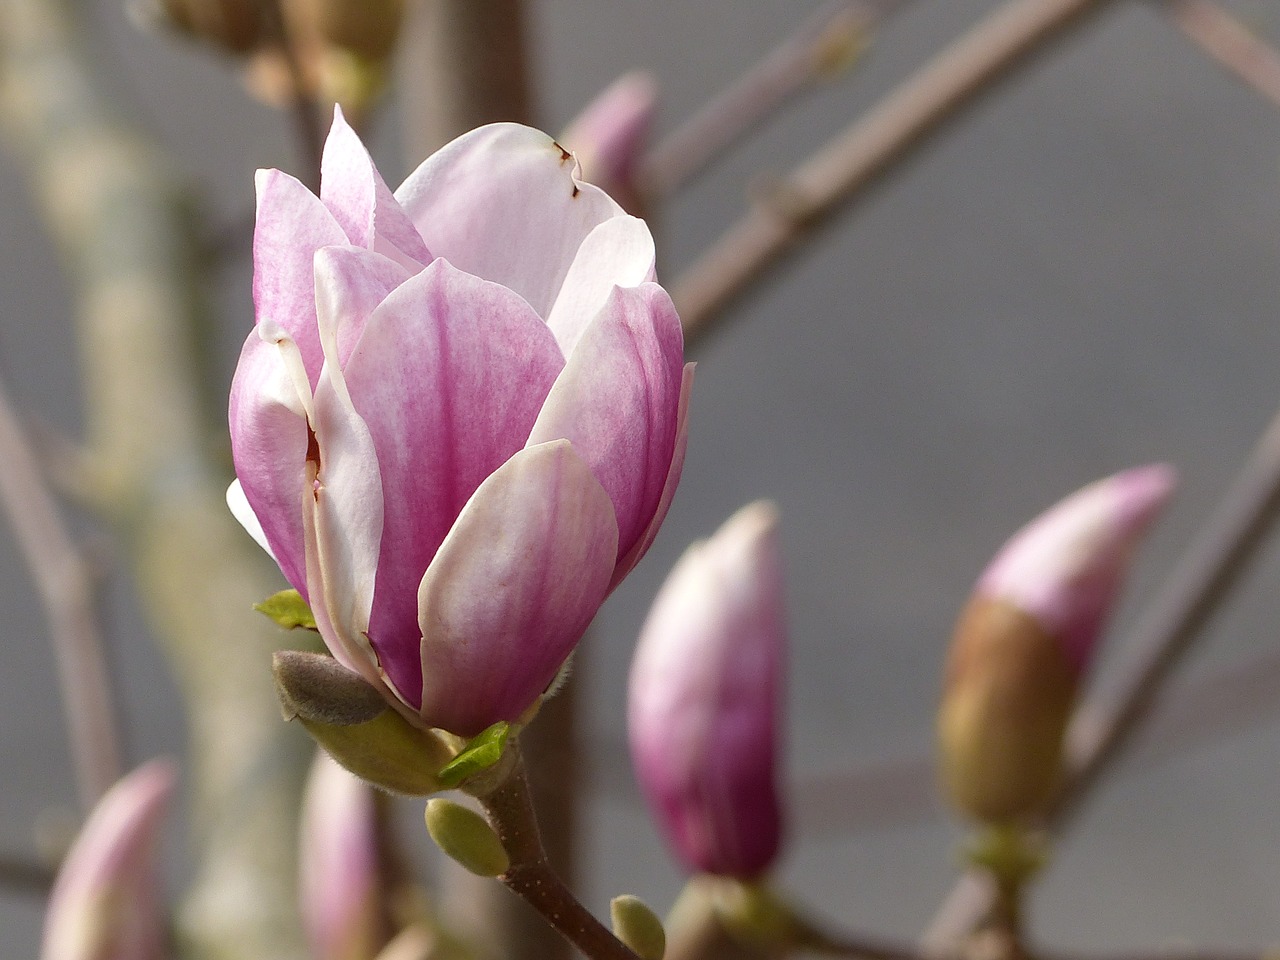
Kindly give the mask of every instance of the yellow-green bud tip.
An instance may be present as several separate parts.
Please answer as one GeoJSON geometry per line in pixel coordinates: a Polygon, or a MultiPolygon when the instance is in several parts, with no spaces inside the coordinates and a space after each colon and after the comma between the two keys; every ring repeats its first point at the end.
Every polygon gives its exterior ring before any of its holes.
{"type": "Polygon", "coordinates": [[[453,801],[437,797],[428,801],[425,812],[425,821],[428,832],[441,850],[468,870],[479,876],[496,877],[506,872],[510,865],[509,857],[497,834],[485,818],[476,812],[453,801]]]}
{"type": "Polygon", "coordinates": [[[643,960],[663,960],[666,944],[666,936],[662,921],[650,907],[635,895],[625,894],[612,899],[610,906],[612,928],[616,937],[643,960]]]}

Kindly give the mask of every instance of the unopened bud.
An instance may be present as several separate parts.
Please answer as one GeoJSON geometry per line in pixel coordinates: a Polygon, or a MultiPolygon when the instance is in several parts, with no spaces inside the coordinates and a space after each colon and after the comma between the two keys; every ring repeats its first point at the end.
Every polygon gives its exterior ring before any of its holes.
{"type": "Polygon", "coordinates": [[[1057,785],[1061,769],[1063,734],[1075,697],[1078,677],[1061,644],[1030,616],[1006,602],[979,596],[972,600],[960,620],[953,643],[938,722],[942,782],[951,802],[965,813],[985,822],[1001,822],[1033,815],[1049,799],[1057,785]]]}
{"type": "Polygon", "coordinates": [[[264,40],[264,0],[134,0],[130,10],[140,21],[162,23],[228,52],[236,54],[246,54],[257,48],[264,40]]]}
{"type": "Polygon", "coordinates": [[[1079,683],[1093,655],[1107,617],[1123,583],[1135,547],[1172,492],[1174,480],[1170,467],[1156,465],[1126,471],[1096,482],[1061,501],[1013,536],[984,572],[957,626],[947,667],[939,724],[943,782],[952,801],[964,812],[989,824],[1023,820],[1039,813],[1056,788],[1062,762],[1063,736],[1079,683]]]}
{"type": "Polygon", "coordinates": [[[327,44],[348,50],[370,60],[384,61],[393,53],[404,17],[404,0],[306,0],[312,7],[319,33],[327,44]]]}
{"type": "Polygon", "coordinates": [[[273,667],[277,689],[286,720],[298,719],[312,736],[342,767],[369,783],[395,793],[424,796],[442,789],[438,776],[440,770],[452,757],[452,752],[436,733],[415,727],[388,704],[379,691],[326,655],[283,650],[274,656],[273,667]]]}
{"type": "Polygon", "coordinates": [[[428,832],[441,850],[469,871],[479,876],[496,877],[506,872],[510,864],[508,855],[497,834],[487,820],[477,812],[448,799],[436,797],[427,802],[425,820],[428,832]]]}
{"type": "Polygon", "coordinates": [[[613,898],[610,904],[611,928],[617,938],[643,960],[662,960],[666,947],[666,934],[661,920],[649,906],[636,896],[627,894],[613,898]]]}

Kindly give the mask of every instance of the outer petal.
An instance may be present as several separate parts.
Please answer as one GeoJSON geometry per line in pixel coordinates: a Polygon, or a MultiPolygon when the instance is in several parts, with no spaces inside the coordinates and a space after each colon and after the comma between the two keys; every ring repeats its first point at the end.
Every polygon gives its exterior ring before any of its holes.
{"type": "Polygon", "coordinates": [[[335,116],[323,153],[321,171],[321,199],[345,231],[350,243],[379,253],[399,262],[413,273],[432,259],[419,234],[386,185],[357,134],[346,122],[339,107],[335,107],[335,116]]]}
{"type": "Polygon", "coordinates": [[[258,321],[270,320],[285,330],[298,345],[312,386],[316,383],[323,360],[317,335],[313,280],[313,259],[315,251],[323,246],[348,243],[345,232],[319,199],[301,182],[278,170],[259,170],[256,177],[257,211],[253,249],[255,314],[258,321]]]}
{"type": "Polygon", "coordinates": [[[555,334],[564,354],[570,355],[587,327],[604,306],[614,286],[633,287],[655,278],[655,255],[653,239],[644,221],[630,216],[614,218],[601,223],[588,234],[578,251],[547,319],[547,324],[555,334]]]}
{"type": "Polygon", "coordinates": [[[423,717],[428,724],[471,736],[498,720],[515,720],[541,695],[582,636],[606,594],[616,554],[617,532],[609,497],[567,441],[557,441],[523,450],[500,468],[476,491],[424,576],[418,596],[422,637],[423,717]]]}
{"type": "Polygon", "coordinates": [[[317,314],[322,340],[331,337],[338,364],[345,367],[351,351],[363,332],[369,317],[389,294],[408,279],[410,275],[398,262],[371,251],[351,246],[332,246],[316,251],[314,270],[317,314]]]}
{"type": "Polygon", "coordinates": [[[420,672],[417,590],[424,572],[458,515],[481,482],[523,446],[544,399],[563,363],[552,335],[524,301],[506,289],[456,270],[445,260],[436,260],[417,276],[403,284],[378,307],[346,364],[344,375],[356,408],[371,432],[382,482],[385,515],[370,638],[392,683],[412,705],[417,706],[420,672]]]}
{"type": "Polygon", "coordinates": [[[681,324],[667,293],[656,284],[647,283],[633,289],[615,288],[601,313],[582,338],[556,383],[530,436],[530,445],[561,437],[569,439],[610,494],[619,525],[619,558],[626,557],[643,537],[660,504],[676,451],[683,365],[681,324]]]}
{"type": "Polygon", "coordinates": [[[485,125],[454,140],[425,161],[395,193],[433,254],[446,257],[462,270],[509,287],[526,299],[541,317],[547,317],[582,242],[597,224],[622,214],[621,208],[600,189],[578,180],[573,156],[544,133],[514,123],[485,125]]]}
{"type": "Polygon", "coordinates": [[[739,511],[707,543],[695,544],[683,556],[660,591],[643,628],[630,675],[628,725],[632,754],[639,782],[674,851],[691,870],[751,878],[767,867],[776,856],[782,828],[775,782],[785,639],[781,561],[774,508],[758,502],[739,511]]]}
{"type": "Polygon", "coordinates": [[[337,660],[372,683],[383,685],[378,659],[367,638],[383,522],[382,486],[373,441],[366,424],[353,407],[341,374],[333,362],[327,361],[316,391],[314,423],[315,446],[308,464],[308,481],[300,499],[306,545],[306,568],[308,589],[321,636],[337,660]]]}
{"type": "Polygon", "coordinates": [[[232,384],[229,408],[229,421],[234,465],[243,495],[262,531],[265,544],[289,582],[306,595],[305,555],[300,507],[304,486],[308,431],[303,401],[298,389],[307,390],[306,384],[299,384],[290,373],[285,351],[298,349],[290,342],[278,344],[264,340],[256,328],[245,342],[232,384]]]}
{"type": "Polygon", "coordinates": [[[675,449],[657,509],[641,536],[627,553],[621,556],[614,574],[611,589],[619,584],[641,560],[652,545],[668,512],[681,476],[687,448],[688,434],[688,416],[695,364],[689,363],[684,367],[677,419],[677,436],[675,449]]]}

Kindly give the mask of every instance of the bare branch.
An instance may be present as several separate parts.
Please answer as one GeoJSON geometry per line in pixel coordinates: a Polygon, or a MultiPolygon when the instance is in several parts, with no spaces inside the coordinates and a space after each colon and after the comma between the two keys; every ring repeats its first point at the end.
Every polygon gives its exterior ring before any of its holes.
{"type": "Polygon", "coordinates": [[[93,583],[88,566],[73,542],[51,494],[40,473],[36,459],[4,389],[0,385],[0,497],[30,569],[50,627],[81,806],[86,813],[123,773],[117,717],[104,644],[95,609],[93,583]]]}
{"type": "Polygon", "coordinates": [[[639,178],[649,196],[664,197],[689,182],[778,109],[822,79],[832,76],[845,62],[853,60],[876,27],[906,6],[907,0],[862,0],[830,4],[805,21],[797,30],[655,145],[641,161],[639,178]]]}
{"type": "Polygon", "coordinates": [[[702,335],[728,304],[766,275],[805,234],[846,207],[882,177],[901,168],[914,149],[1019,66],[1070,35],[1070,29],[1111,4],[1111,0],[1010,0],[965,35],[961,36],[830,143],[774,186],[739,222],[734,225],[680,278],[672,291],[690,341],[702,335]]]}
{"type": "Polygon", "coordinates": [[[1220,6],[1205,0],[1168,0],[1160,5],[1181,31],[1232,75],[1275,104],[1280,106],[1280,53],[1220,6]]]}

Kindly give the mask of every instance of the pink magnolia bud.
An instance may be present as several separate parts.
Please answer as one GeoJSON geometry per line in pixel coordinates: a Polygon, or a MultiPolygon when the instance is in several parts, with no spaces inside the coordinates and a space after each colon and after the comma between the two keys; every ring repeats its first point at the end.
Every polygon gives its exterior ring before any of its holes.
{"type": "Polygon", "coordinates": [[[375,801],[372,788],[342,768],[322,751],[318,751],[304,792],[299,853],[301,913],[313,960],[372,960],[389,940],[378,841],[375,801]]]}
{"type": "Polygon", "coordinates": [[[649,806],[677,857],[692,870],[744,878],[754,877],[772,865],[780,845],[781,817],[776,787],[778,743],[786,635],[776,511],[770,503],[756,502],[740,510],[708,541],[691,545],[668,577],[644,625],[630,675],[628,724],[633,765],[649,806]]]}
{"type": "Polygon", "coordinates": [[[365,678],[414,722],[471,737],[498,721],[516,721],[542,696],[606,596],[647,552],[668,509],[683,464],[692,369],[684,364],[681,327],[670,298],[654,280],[654,248],[648,229],[597,188],[580,180],[572,156],[547,135],[516,124],[492,124],[462,136],[425,161],[393,195],[339,111],[325,147],[320,197],[282,171],[261,171],[254,247],[256,327],[243,348],[230,395],[230,429],[237,479],[228,495],[233,511],[311,604],[319,631],[336,660],[365,678]]]}
{"type": "Polygon", "coordinates": [[[637,71],[623,75],[598,95],[569,126],[561,141],[576,154],[586,179],[612,194],[628,210],[636,212],[642,203],[636,178],[639,161],[646,147],[656,107],[657,84],[651,74],[637,71]]]}
{"type": "Polygon", "coordinates": [[[1123,472],[1093,484],[1066,498],[1012,537],[983,574],[956,628],[948,661],[938,722],[943,782],[952,802],[961,810],[985,822],[1002,822],[1034,816],[1053,794],[1060,776],[1064,733],[1082,675],[1091,658],[1109,610],[1122,585],[1133,550],[1174,489],[1172,468],[1156,465],[1123,472]]]}
{"type": "Polygon", "coordinates": [[[45,921],[41,960],[161,960],[168,955],[156,866],[156,847],[176,780],[174,767],[165,761],[152,761],[123,778],[103,796],[85,823],[62,866],[52,892],[45,921]]]}

